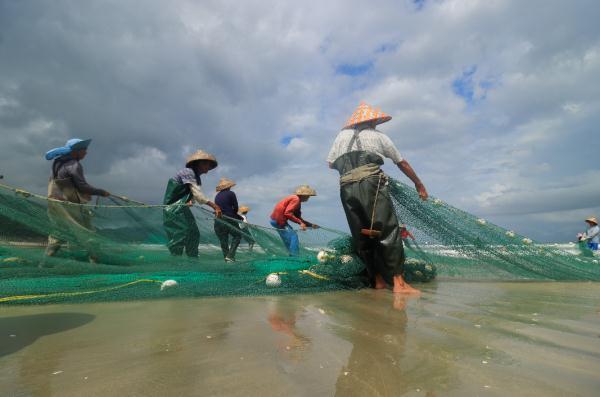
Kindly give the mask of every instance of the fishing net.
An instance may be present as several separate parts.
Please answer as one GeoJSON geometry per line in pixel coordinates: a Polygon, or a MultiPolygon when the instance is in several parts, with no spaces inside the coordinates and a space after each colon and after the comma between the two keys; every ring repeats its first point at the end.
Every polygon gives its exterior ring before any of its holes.
{"type": "MultiPolygon", "coordinates": [[[[197,207],[191,209],[200,232],[199,257],[172,256],[166,247],[167,238],[163,225],[163,206],[137,203],[124,198],[102,199],[95,204],[81,205],[56,201],[20,190],[0,185],[0,304],[126,300],[172,297],[273,294],[324,291],[361,288],[367,284],[364,266],[355,254],[349,234],[328,228],[299,231],[300,255],[291,258],[276,229],[243,223],[241,244],[234,263],[225,262],[214,228],[216,222],[231,228],[230,223],[217,219],[209,212],[197,207]],[[61,242],[61,248],[52,256],[45,255],[49,237],[53,243],[61,242]]],[[[423,203],[412,188],[390,178],[389,187],[400,220],[412,235],[405,238],[406,260],[404,277],[410,282],[416,283],[439,279],[482,280],[600,280],[600,266],[595,256],[571,254],[549,246],[538,244],[453,207],[435,198],[423,203]]]]}

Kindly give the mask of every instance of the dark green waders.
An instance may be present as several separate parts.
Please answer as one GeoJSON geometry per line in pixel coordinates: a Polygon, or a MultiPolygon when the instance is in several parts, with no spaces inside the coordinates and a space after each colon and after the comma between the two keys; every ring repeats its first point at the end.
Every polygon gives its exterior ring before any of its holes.
{"type": "MultiPolygon", "coordinates": [[[[393,276],[403,274],[405,257],[400,228],[386,182],[386,177],[380,171],[353,182],[348,182],[340,184],[340,195],[352,236],[356,252],[366,265],[371,281],[373,281],[376,274],[380,273],[388,284],[393,284],[393,276]],[[373,229],[381,231],[381,235],[373,238],[361,234],[361,229],[373,229]],[[376,205],[375,212],[373,212],[374,203],[376,205]]],[[[361,166],[382,166],[383,160],[376,154],[364,151],[352,151],[341,156],[333,163],[333,167],[343,175],[361,166]]]]}
{"type": "Polygon", "coordinates": [[[172,179],[170,179],[166,189],[163,204],[168,206],[163,209],[163,223],[168,239],[167,246],[172,255],[182,256],[184,249],[188,257],[197,257],[200,238],[200,234],[195,219],[190,208],[185,204],[194,198],[193,197],[190,187],[184,184],[181,184],[172,179]]]}

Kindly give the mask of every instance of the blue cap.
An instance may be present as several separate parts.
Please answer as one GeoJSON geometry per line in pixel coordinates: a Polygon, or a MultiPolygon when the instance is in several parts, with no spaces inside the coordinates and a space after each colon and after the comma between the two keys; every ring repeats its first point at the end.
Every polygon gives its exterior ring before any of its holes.
{"type": "Polygon", "coordinates": [[[50,160],[70,154],[73,150],[82,150],[87,149],[92,140],[90,139],[83,140],[78,138],[74,138],[68,140],[65,146],[53,149],[47,152],[45,156],[46,160],[50,160]]]}

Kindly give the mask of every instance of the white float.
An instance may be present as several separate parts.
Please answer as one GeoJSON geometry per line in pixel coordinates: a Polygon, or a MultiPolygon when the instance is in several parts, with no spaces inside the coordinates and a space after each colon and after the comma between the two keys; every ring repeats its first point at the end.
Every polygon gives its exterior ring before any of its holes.
{"type": "Polygon", "coordinates": [[[173,280],[167,280],[162,283],[160,288],[161,290],[162,291],[168,288],[174,287],[178,285],[177,281],[173,280]]]}
{"type": "Polygon", "coordinates": [[[274,273],[270,273],[266,278],[265,282],[268,287],[279,287],[281,284],[281,278],[278,274],[274,273]]]}

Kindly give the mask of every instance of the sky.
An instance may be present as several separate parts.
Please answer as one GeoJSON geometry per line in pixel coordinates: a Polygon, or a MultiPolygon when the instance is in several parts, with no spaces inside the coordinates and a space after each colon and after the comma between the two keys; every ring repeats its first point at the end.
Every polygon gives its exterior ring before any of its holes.
{"type": "MultiPolygon", "coordinates": [[[[392,120],[380,126],[416,171],[432,196],[538,241],[574,241],[576,233],[585,229],[584,218],[600,214],[600,3],[595,0],[547,1],[472,0],[274,1],[80,0],[43,2],[0,0],[0,170],[4,183],[44,194],[51,165],[43,157],[47,150],[63,145],[70,137],[93,138],[87,158],[82,162],[89,183],[115,193],[151,203],[161,202],[168,179],[184,166],[186,156],[198,148],[214,153],[220,166],[203,177],[203,188],[211,198],[220,177],[232,178],[240,203],[250,205],[249,221],[265,225],[274,204],[301,184],[310,184],[319,194],[303,205],[305,219],[345,231],[347,226],[339,198],[337,173],[326,166],[325,158],[338,131],[362,100],[393,116],[392,120]]],[[[410,183],[390,162],[384,168],[391,176],[410,183]]]]}

